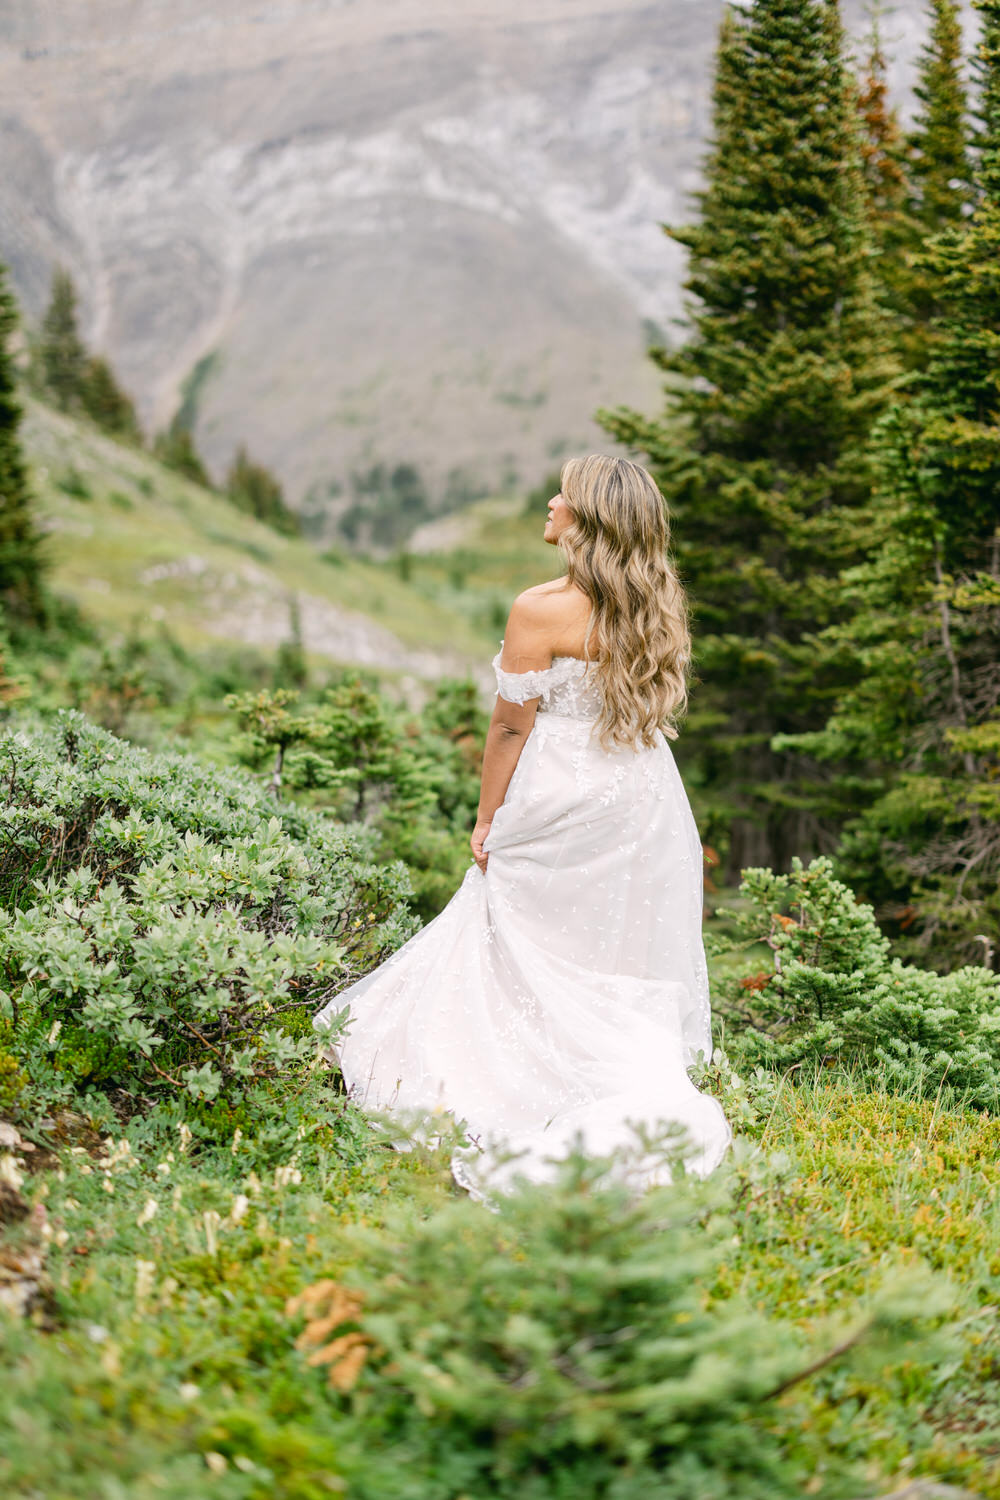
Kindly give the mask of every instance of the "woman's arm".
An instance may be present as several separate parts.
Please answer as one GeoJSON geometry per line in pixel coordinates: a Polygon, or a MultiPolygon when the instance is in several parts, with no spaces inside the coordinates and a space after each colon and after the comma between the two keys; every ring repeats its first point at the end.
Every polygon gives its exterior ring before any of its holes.
{"type": "Polygon", "coordinates": [[[537,698],[524,705],[512,704],[498,697],[485,741],[480,798],[476,825],[471,838],[473,856],[480,869],[485,872],[488,858],[482,847],[497,809],[503,802],[512,776],[524,745],[533,726],[538,702],[537,698]]]}
{"type": "MultiPolygon", "coordinates": [[[[485,874],[488,858],[482,847],[497,809],[503,802],[512,776],[526,741],[533,728],[539,698],[534,698],[523,704],[510,703],[498,696],[485,742],[480,798],[476,825],[471,838],[472,851],[476,863],[485,874]]],[[[502,664],[507,671],[522,672],[543,669],[552,664],[552,611],[545,601],[529,594],[518,597],[512,608],[505,633],[502,664]]]]}

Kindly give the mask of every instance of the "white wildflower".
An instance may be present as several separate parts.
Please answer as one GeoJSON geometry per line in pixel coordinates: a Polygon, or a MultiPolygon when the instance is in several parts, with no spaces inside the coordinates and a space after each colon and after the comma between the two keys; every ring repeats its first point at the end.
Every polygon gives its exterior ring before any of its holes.
{"type": "Polygon", "coordinates": [[[216,1254],[218,1246],[218,1230],[221,1223],[221,1216],[216,1210],[206,1210],[203,1215],[203,1220],[205,1231],[207,1252],[211,1257],[216,1254]]]}
{"type": "Polygon", "coordinates": [[[153,1290],[155,1279],[155,1262],[137,1258],[136,1265],[135,1298],[137,1309],[141,1312],[144,1308],[153,1290]]]}
{"type": "Polygon", "coordinates": [[[150,1222],[156,1215],[158,1211],[158,1202],[155,1198],[148,1196],[142,1209],[136,1221],[138,1226],[141,1227],[150,1222]]]}
{"type": "Polygon", "coordinates": [[[229,1216],[230,1222],[235,1225],[240,1223],[246,1213],[249,1206],[249,1199],[247,1195],[240,1193],[234,1197],[229,1216]]]}

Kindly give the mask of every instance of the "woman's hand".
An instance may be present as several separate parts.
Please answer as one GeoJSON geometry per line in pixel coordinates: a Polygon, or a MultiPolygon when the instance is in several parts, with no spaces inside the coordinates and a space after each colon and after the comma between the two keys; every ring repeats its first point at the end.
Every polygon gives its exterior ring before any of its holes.
{"type": "Polygon", "coordinates": [[[475,826],[470,841],[474,859],[477,866],[485,875],[489,855],[483,849],[483,844],[490,831],[491,822],[479,820],[475,826]]]}

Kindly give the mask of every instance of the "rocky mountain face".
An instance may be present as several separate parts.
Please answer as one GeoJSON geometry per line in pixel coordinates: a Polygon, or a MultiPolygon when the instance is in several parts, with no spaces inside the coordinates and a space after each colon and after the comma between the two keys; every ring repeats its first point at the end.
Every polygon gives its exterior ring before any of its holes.
{"type": "MultiPolygon", "coordinates": [[[[643,354],[651,327],[677,338],[682,255],[657,226],[687,219],[708,126],[708,84],[721,0],[264,0],[0,0],[0,248],[29,317],[43,309],[53,263],[62,261],[77,278],[87,341],[108,354],[150,426],[161,427],[182,407],[212,468],[220,474],[240,441],[282,476],[293,503],[330,516],[375,496],[389,471],[406,464],[417,519],[426,489],[433,509],[511,482],[534,483],[563,455],[602,441],[589,416],[599,404],[655,402],[657,381],[643,354]]],[[[924,30],[924,0],[906,0],[884,23],[905,85],[924,30]]],[[[847,21],[860,30],[863,0],[850,0],[847,21]]]]}

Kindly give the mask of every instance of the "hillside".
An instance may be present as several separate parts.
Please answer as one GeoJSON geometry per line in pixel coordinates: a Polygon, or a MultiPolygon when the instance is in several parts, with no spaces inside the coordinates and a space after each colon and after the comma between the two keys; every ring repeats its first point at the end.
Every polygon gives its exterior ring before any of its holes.
{"type": "MultiPolygon", "coordinates": [[[[379,464],[415,466],[433,507],[536,482],[557,457],[599,442],[590,414],[601,404],[653,405],[658,381],[643,352],[650,322],[668,331],[680,307],[681,254],[657,226],[689,216],[708,124],[708,73],[721,1],[544,0],[529,9],[501,0],[302,1],[250,8],[232,0],[117,0],[101,6],[40,0],[0,10],[0,154],[0,251],[30,318],[42,311],[53,262],[66,263],[80,286],[87,341],[109,355],[153,427],[183,408],[217,477],[241,440],[282,477],[291,500],[327,522],[356,499],[354,477],[379,464]]],[[[912,0],[885,23],[899,86],[906,87],[926,8],[912,0]]],[[[855,33],[864,25],[862,0],[849,0],[844,12],[855,33]]]]}
{"type": "Polygon", "coordinates": [[[307,542],[282,537],[211,493],[169,471],[146,453],[117,444],[86,424],[77,423],[36,402],[28,402],[23,432],[52,563],[52,586],[99,621],[119,627],[163,621],[182,644],[202,647],[215,641],[273,647],[289,637],[291,599],[297,601],[305,650],[320,657],[424,679],[471,668],[482,676],[492,638],[469,611],[456,611],[436,601],[433,590],[412,588],[395,571],[336,553],[323,556],[307,542]]]}

